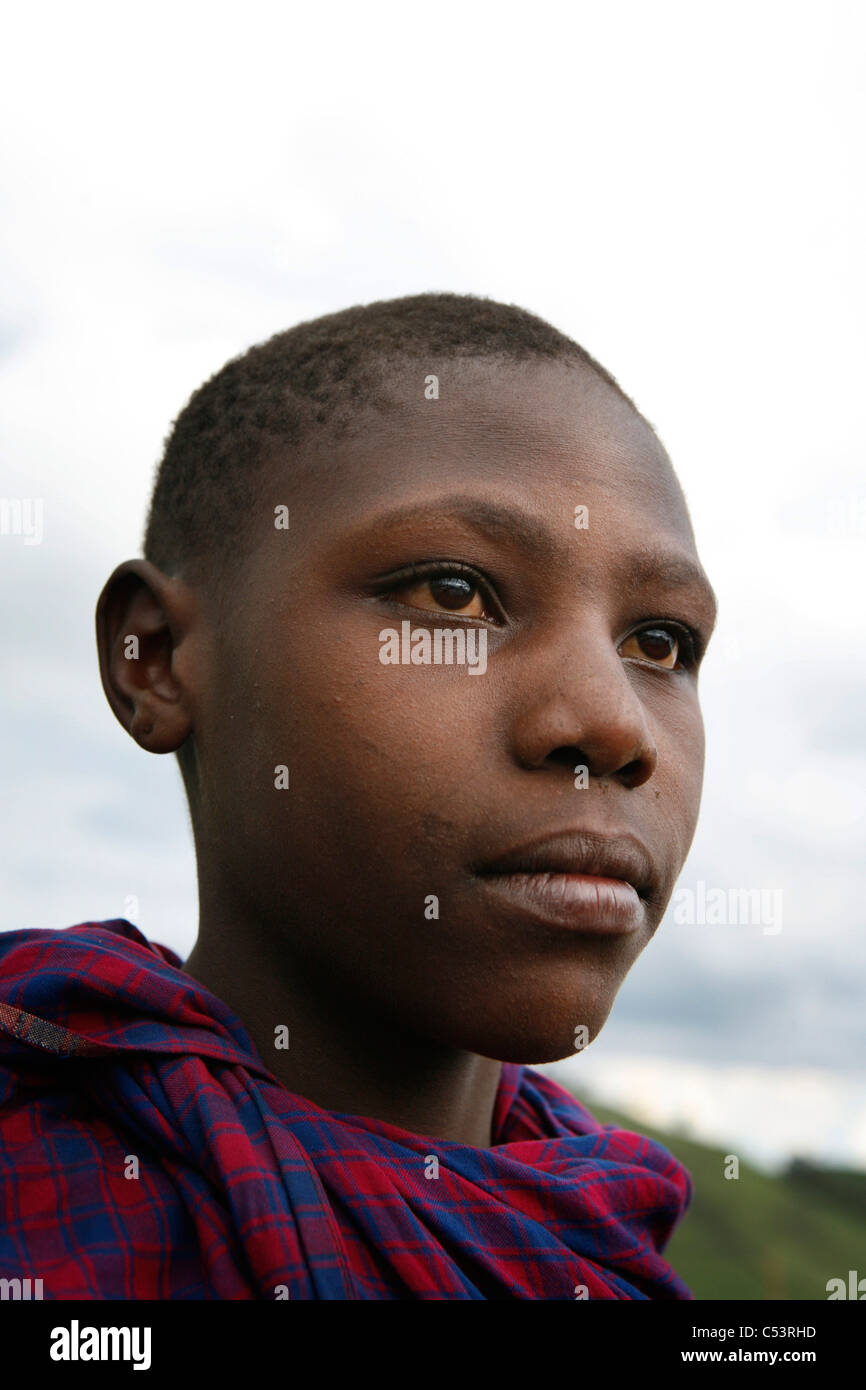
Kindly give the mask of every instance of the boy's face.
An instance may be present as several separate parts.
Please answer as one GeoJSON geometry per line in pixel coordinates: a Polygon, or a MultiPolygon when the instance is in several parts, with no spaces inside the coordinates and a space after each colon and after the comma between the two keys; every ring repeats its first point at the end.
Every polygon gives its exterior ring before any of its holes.
{"type": "Polygon", "coordinates": [[[440,398],[425,398],[426,366],[394,373],[392,413],[370,414],[357,438],[305,449],[291,468],[274,468],[258,535],[225,619],[206,634],[191,696],[202,789],[196,829],[204,898],[245,925],[236,950],[250,950],[249,924],[255,924],[287,978],[302,976],[334,1008],[375,1015],[409,1033],[503,1060],[537,1063],[563,1057],[601,1028],[627,972],[659,923],[692,840],[699,806],[705,748],[695,672],[672,620],[710,634],[713,606],[699,582],[686,584],[673,566],[698,561],[682,495],[662,447],[639,417],[590,370],[561,364],[504,365],[473,361],[439,365],[440,398]],[[650,862],[639,893],[601,888],[603,901],[633,902],[608,933],[590,929],[585,909],[533,907],[517,878],[486,877],[483,866],[567,831],[639,842],[650,862]],[[380,633],[409,620],[411,631],[470,627],[487,631],[486,671],[457,664],[382,664],[380,633]],[[655,580],[635,568],[652,550],[663,557],[655,580]],[[273,508],[290,507],[290,529],[275,529],[273,508]],[[274,787],[279,765],[289,768],[289,789],[274,787]]]}

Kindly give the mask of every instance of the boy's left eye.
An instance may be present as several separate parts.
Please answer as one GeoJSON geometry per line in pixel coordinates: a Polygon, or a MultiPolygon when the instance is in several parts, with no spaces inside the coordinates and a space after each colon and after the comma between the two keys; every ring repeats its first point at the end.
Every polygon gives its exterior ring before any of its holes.
{"type": "Polygon", "coordinates": [[[684,656],[687,663],[694,659],[694,647],[689,633],[684,629],[672,626],[664,625],[644,629],[629,636],[619,649],[621,655],[636,657],[642,660],[647,660],[671,670],[678,669],[680,654],[684,656]],[[625,650],[632,644],[633,650],[625,650]]]}

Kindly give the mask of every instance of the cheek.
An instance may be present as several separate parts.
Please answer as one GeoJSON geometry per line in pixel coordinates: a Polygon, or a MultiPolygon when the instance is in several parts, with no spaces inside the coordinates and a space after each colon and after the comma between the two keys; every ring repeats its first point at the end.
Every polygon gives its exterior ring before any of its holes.
{"type": "Polygon", "coordinates": [[[461,840],[460,825],[471,821],[473,800],[483,769],[485,734],[489,742],[491,693],[487,675],[471,676],[464,667],[386,666],[379,661],[378,625],[373,633],[342,632],[339,641],[328,632],[312,632],[304,642],[294,632],[286,644],[293,658],[290,664],[271,655],[237,701],[236,719],[246,719],[251,761],[268,769],[281,762],[290,768],[290,790],[279,814],[291,822],[294,843],[340,825],[341,853],[392,855],[392,871],[400,875],[399,862],[461,840]]]}
{"type": "MultiPolygon", "coordinates": [[[[320,702],[327,726],[324,738],[300,749],[302,763],[332,785],[322,795],[350,798],[358,805],[372,808],[377,826],[387,827],[394,841],[404,846],[422,839],[428,843],[432,828],[463,820],[471,815],[473,785],[477,786],[485,757],[481,731],[489,725],[480,707],[480,693],[467,688],[480,683],[468,678],[466,672],[381,667],[351,682],[336,684],[320,702]]],[[[364,836],[372,828],[365,822],[359,828],[364,836]]]]}
{"type": "Polygon", "coordinates": [[[667,703],[663,717],[656,722],[655,735],[659,758],[656,770],[645,789],[654,793],[659,808],[663,810],[669,825],[672,844],[679,847],[680,866],[687,854],[697,825],[703,781],[705,746],[704,726],[696,696],[667,703]]]}

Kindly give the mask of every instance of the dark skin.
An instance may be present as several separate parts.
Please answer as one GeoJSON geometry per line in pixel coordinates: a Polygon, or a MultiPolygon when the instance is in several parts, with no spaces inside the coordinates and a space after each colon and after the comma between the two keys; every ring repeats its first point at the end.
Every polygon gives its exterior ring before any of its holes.
{"type": "Polygon", "coordinates": [[[707,641],[715,619],[715,601],[699,563],[685,502],[667,456],[648,425],[589,368],[559,363],[504,364],[476,360],[439,364],[440,400],[425,400],[423,364],[388,377],[396,408],[368,415],[355,438],[304,445],[289,467],[273,460],[253,533],[219,618],[210,586],[135,559],[117,567],[99,598],[97,626],[103,684],[115,714],[143,748],[166,754],[193,738],[199,782],[193,808],[200,900],[199,937],[183,969],[236,1011],[276,1079],[326,1109],[378,1118],[420,1134],[487,1148],[502,1061],[545,1062],[573,1054],[577,1025],[596,1037],[631,966],[658,926],[693,838],[701,794],[704,742],[696,675],[679,622],[707,641]],[[650,853],[653,869],[639,930],[607,936],[546,926],[491,901],[472,866],[550,833],[576,829],[636,837],[650,853]],[[408,618],[414,626],[487,628],[488,671],[472,677],[463,666],[382,665],[379,632],[408,618]],[[406,565],[444,560],[445,583],[405,575],[406,565]],[[629,569],[649,548],[662,553],[656,577],[629,569]],[[290,506],[291,530],[274,529],[276,505],[290,506]],[[139,635],[140,659],[123,658],[125,635],[139,635]],[[275,1048],[274,1029],[289,1026],[290,1049],[275,1048]],[[589,507],[589,528],[573,526],[578,503],[589,507]],[[274,787],[278,765],[290,768],[290,788],[274,787]],[[574,788],[574,767],[588,768],[588,787],[574,788]],[[428,895],[438,896],[439,919],[424,916],[428,895]],[[480,502],[489,510],[469,520],[459,510],[480,502]],[[394,513],[424,504],[425,512],[397,520],[394,513]],[[695,567],[691,580],[674,568],[682,560],[695,567]],[[478,573],[454,575],[454,561],[478,573]]]}

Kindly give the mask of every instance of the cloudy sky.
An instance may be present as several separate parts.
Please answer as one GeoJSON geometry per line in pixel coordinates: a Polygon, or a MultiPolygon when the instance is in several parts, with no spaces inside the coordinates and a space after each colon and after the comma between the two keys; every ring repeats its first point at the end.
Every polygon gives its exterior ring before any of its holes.
{"type": "Polygon", "coordinates": [[[100,689],[93,638],[93,604],[116,562],[138,553],[148,491],[166,430],[194,388],[230,356],[296,321],[351,304],[435,288],[485,294],[538,312],[582,343],[616,375],[661,433],[686,490],[702,557],[721,601],[721,620],[700,677],[709,748],[701,823],[679,887],[781,892],[782,924],[679,925],[672,910],[624,985],[603,1033],[569,1068],[580,1087],[651,1121],[679,1124],[770,1166],[795,1153],[866,1166],[863,717],[866,676],[862,557],[866,535],[864,344],[864,16],[857,3],[626,3],[321,6],[152,3],[147,10],[34,2],[7,19],[0,91],[0,393],[0,498],[42,504],[41,543],[29,545],[10,510],[1,537],[0,697],[3,777],[0,930],[126,916],[185,956],[195,940],[197,904],[190,830],[175,761],[142,753],[117,726],[100,689]]]}

